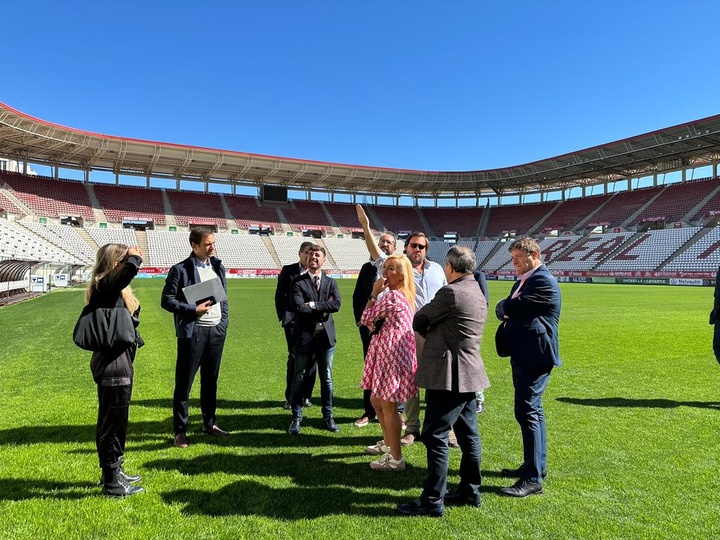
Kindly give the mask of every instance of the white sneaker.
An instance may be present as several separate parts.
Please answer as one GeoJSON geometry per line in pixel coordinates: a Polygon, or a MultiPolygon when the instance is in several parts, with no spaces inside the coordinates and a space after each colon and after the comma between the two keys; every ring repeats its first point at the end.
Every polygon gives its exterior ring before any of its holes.
{"type": "Polygon", "coordinates": [[[398,471],[405,470],[405,462],[403,457],[398,460],[394,459],[390,453],[386,453],[379,460],[371,462],[370,467],[375,470],[389,470],[398,471]]]}
{"type": "Polygon", "coordinates": [[[374,445],[368,446],[365,450],[367,454],[373,455],[377,455],[386,454],[390,452],[390,447],[384,444],[384,440],[380,440],[374,445]]]}

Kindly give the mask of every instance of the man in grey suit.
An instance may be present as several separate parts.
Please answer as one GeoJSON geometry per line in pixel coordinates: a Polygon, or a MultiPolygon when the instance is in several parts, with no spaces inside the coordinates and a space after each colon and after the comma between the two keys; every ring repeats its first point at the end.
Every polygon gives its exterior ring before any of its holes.
{"type": "Polygon", "coordinates": [[[480,352],[481,341],[487,314],[487,303],[473,276],[476,264],[474,253],[467,248],[455,245],[446,254],[444,269],[448,284],[438,290],[433,299],[414,315],[413,329],[425,337],[425,344],[417,365],[416,382],[418,386],[426,389],[426,407],[421,439],[427,450],[428,471],[420,498],[410,503],[397,505],[399,513],[408,516],[425,516],[438,517],[444,515],[444,505],[480,506],[481,467],[481,443],[478,431],[475,393],[490,386],[480,352]],[[461,482],[453,492],[447,494],[447,484],[449,453],[448,437],[453,425],[462,454],[459,472],[461,482]]]}

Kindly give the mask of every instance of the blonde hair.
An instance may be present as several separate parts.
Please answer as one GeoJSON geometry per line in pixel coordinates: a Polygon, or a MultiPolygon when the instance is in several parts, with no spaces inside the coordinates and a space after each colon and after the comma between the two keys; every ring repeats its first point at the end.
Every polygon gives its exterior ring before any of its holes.
{"type": "MultiPolygon", "coordinates": [[[[98,251],[96,255],[96,262],[91,274],[85,294],[85,300],[86,304],[90,302],[90,299],[99,281],[118,268],[118,263],[122,262],[128,252],[128,245],[111,243],[102,246],[98,251]]],[[[120,292],[121,296],[126,308],[133,314],[137,310],[140,304],[129,285],[120,292]]]]}
{"type": "Polygon", "coordinates": [[[393,254],[388,256],[383,264],[383,269],[390,262],[397,262],[398,269],[403,277],[403,280],[397,290],[399,290],[407,300],[414,311],[415,309],[415,300],[416,292],[413,274],[412,264],[409,258],[403,254],[393,254]]]}

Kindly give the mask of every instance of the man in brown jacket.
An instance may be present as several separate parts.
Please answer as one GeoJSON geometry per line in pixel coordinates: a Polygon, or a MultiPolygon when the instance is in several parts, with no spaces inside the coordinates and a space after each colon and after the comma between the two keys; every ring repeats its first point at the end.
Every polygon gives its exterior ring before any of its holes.
{"type": "Polygon", "coordinates": [[[489,387],[489,381],[480,354],[481,339],[487,315],[487,303],[473,276],[476,264],[474,253],[470,249],[455,245],[446,254],[444,269],[448,284],[438,291],[432,301],[420,309],[414,317],[413,328],[427,339],[419,361],[415,380],[419,387],[426,389],[426,407],[421,439],[427,450],[428,471],[421,497],[411,503],[398,505],[398,512],[408,516],[443,516],[445,505],[480,506],[480,478],[481,444],[478,432],[475,393],[489,387]],[[461,482],[453,492],[447,493],[448,460],[449,456],[448,435],[453,426],[462,452],[459,474],[461,482]]]}

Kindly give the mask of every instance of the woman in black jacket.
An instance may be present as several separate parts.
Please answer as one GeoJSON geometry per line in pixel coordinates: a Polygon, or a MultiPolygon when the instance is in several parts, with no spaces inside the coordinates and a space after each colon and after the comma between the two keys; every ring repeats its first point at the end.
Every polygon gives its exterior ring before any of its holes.
{"type": "MultiPolygon", "coordinates": [[[[144,488],[131,484],[141,482],[141,477],[126,474],[123,465],[133,378],[133,363],[137,348],[144,344],[136,330],[136,342],[127,348],[105,352],[93,352],[90,365],[93,377],[98,389],[98,415],[96,435],[96,443],[102,475],[101,480],[103,494],[112,497],[122,497],[142,492],[144,488]]],[[[131,280],[135,277],[142,262],[141,253],[137,246],[129,247],[122,244],[106,244],[98,250],[95,264],[85,295],[86,303],[94,307],[113,307],[121,297],[125,307],[130,311],[135,328],[139,323],[140,305],[130,286],[131,280]]]]}

